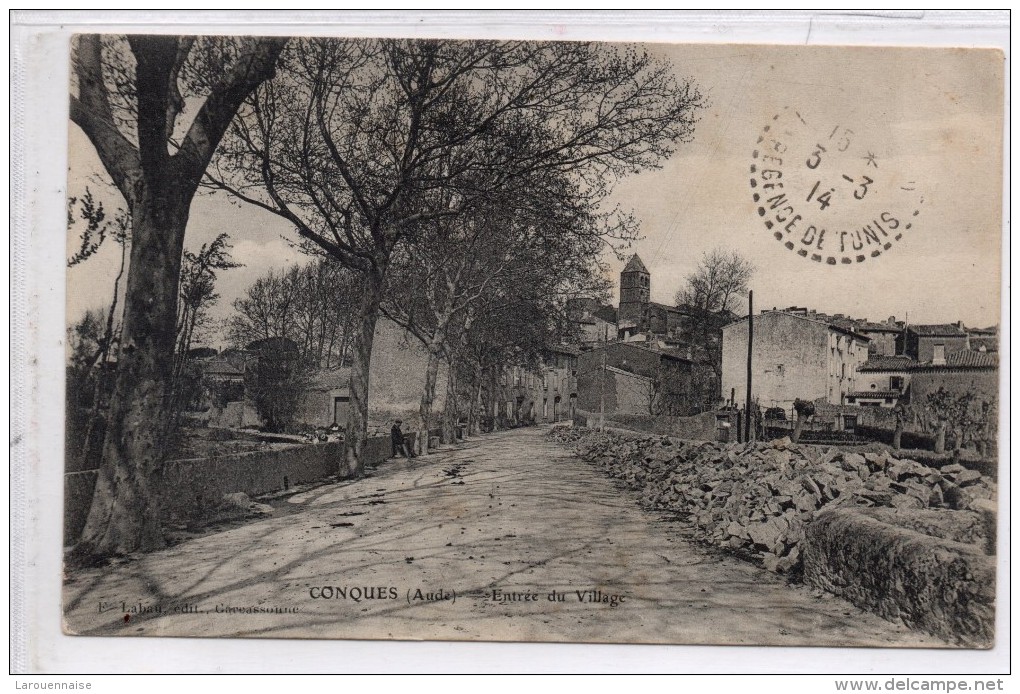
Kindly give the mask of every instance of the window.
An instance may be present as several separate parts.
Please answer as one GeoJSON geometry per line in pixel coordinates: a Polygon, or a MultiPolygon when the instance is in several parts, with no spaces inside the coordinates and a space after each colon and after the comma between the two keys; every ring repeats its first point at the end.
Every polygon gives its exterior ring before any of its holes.
{"type": "Polygon", "coordinates": [[[890,382],[890,390],[894,390],[902,392],[904,385],[904,378],[901,376],[891,376],[889,380],[890,382]]]}
{"type": "Polygon", "coordinates": [[[935,344],[933,347],[933,363],[945,363],[945,344],[935,344]]]}

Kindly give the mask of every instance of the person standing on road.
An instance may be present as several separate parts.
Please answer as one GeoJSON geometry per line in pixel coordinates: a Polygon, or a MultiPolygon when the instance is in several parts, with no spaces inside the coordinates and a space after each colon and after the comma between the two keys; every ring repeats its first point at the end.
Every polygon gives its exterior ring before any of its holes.
{"type": "Polygon", "coordinates": [[[409,459],[416,456],[410,451],[401,428],[402,426],[402,420],[396,419],[391,429],[391,441],[392,457],[397,457],[398,453],[409,459]]]}

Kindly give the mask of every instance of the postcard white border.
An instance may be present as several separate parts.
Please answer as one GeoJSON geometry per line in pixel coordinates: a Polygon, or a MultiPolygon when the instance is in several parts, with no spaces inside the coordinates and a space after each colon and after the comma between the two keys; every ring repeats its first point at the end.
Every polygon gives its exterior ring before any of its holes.
{"type": "MultiPolygon", "coordinates": [[[[96,638],[64,636],[60,630],[62,500],[64,284],[63,259],[67,141],[68,37],[76,32],[324,34],[603,40],[624,41],[997,47],[1006,57],[1006,110],[1003,160],[1009,163],[1009,106],[1010,54],[1008,13],[873,12],[863,15],[828,12],[616,12],[602,11],[416,12],[384,10],[367,12],[16,12],[12,14],[11,294],[11,671],[32,673],[281,672],[606,672],[809,673],[1000,673],[1009,671],[1010,628],[1009,515],[1009,401],[1003,397],[997,645],[990,651],[619,645],[218,639],[96,638]]],[[[1004,221],[1002,354],[1009,354],[1009,234],[1004,221]]],[[[1004,166],[1003,220],[1009,220],[1009,166],[1004,166]]],[[[1009,392],[1008,358],[1001,368],[1004,394],[1009,392]]]]}

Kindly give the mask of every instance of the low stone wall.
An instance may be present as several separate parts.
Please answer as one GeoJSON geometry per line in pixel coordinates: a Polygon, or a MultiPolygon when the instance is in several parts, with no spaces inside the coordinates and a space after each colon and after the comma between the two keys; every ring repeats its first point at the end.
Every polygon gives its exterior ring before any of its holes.
{"type": "Polygon", "coordinates": [[[985,648],[991,647],[994,638],[996,569],[994,559],[982,553],[975,518],[959,523],[945,522],[946,512],[941,513],[942,520],[914,516],[919,512],[897,513],[898,509],[873,509],[869,511],[837,509],[820,513],[806,528],[802,549],[805,582],[843,597],[861,608],[962,645],[985,648]],[[974,534],[961,533],[959,528],[974,528],[974,534]],[[933,530],[949,537],[935,537],[933,530]]]}
{"type": "MultiPolygon", "coordinates": [[[[717,440],[717,418],[715,413],[707,412],[687,417],[675,417],[616,413],[604,415],[604,426],[611,428],[622,429],[659,435],[664,435],[689,440],[717,440]]],[[[599,421],[598,413],[578,411],[575,415],[575,425],[592,427],[597,426],[599,421]]],[[[735,416],[732,424],[735,428],[735,416]]]]}
{"type": "MultiPolygon", "coordinates": [[[[242,492],[252,497],[283,489],[289,486],[322,480],[337,474],[344,452],[343,443],[321,443],[312,445],[297,445],[288,448],[201,459],[171,461],[166,463],[160,483],[164,516],[169,520],[187,521],[198,517],[220,504],[225,494],[242,492]]],[[[65,473],[64,528],[64,544],[72,544],[80,535],[86,521],[97,478],[97,471],[65,473]]],[[[363,449],[366,466],[376,466],[391,456],[390,436],[368,438],[363,449]]],[[[414,433],[407,435],[409,445],[414,446],[414,433]]]]}
{"type": "Polygon", "coordinates": [[[337,474],[344,450],[343,443],[320,443],[312,445],[298,445],[276,450],[200,459],[172,461],[165,464],[161,482],[164,515],[169,519],[187,519],[197,517],[219,504],[225,494],[242,492],[252,497],[298,484],[316,481],[337,474]]]}

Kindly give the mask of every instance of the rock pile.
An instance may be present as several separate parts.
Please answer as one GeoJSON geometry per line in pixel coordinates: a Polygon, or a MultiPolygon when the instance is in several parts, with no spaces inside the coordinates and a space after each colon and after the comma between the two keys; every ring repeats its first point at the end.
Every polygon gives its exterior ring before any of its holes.
{"type": "Polygon", "coordinates": [[[579,455],[633,489],[643,491],[643,503],[652,508],[688,515],[699,540],[759,557],[768,570],[787,574],[800,568],[805,526],[819,510],[842,507],[890,507],[904,510],[942,508],[964,511],[976,518],[984,500],[995,499],[995,483],[980,474],[956,464],[935,468],[880,452],[857,453],[833,447],[792,444],[788,438],[773,441],[736,444],[676,440],[671,438],[577,428],[554,430],[551,435],[565,443],[573,443],[579,455]]]}

